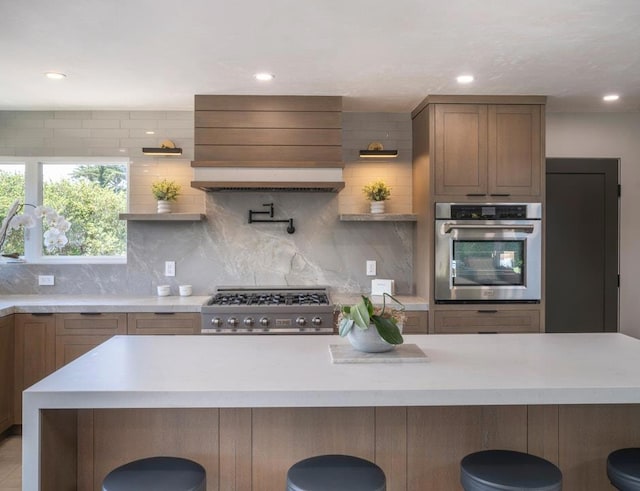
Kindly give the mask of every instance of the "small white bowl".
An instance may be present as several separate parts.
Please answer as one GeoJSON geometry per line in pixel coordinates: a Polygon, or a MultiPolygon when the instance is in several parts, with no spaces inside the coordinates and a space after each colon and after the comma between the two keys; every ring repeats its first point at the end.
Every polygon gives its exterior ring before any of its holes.
{"type": "Polygon", "coordinates": [[[179,288],[179,295],[182,296],[190,296],[192,293],[192,285],[180,285],[179,288]]]}
{"type": "Polygon", "coordinates": [[[170,294],[170,285],[160,285],[158,286],[157,287],[157,295],[160,296],[169,296],[170,294]]]}

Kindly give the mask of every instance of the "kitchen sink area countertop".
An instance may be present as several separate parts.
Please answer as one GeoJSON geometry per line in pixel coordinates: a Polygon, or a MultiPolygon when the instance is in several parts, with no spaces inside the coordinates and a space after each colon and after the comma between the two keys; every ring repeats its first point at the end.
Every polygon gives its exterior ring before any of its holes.
{"type": "Polygon", "coordinates": [[[210,296],[168,296],[164,297],[154,296],[97,295],[75,295],[61,294],[59,295],[0,295],[0,316],[9,315],[13,313],[64,313],[87,312],[193,312],[198,313],[210,296]]]}

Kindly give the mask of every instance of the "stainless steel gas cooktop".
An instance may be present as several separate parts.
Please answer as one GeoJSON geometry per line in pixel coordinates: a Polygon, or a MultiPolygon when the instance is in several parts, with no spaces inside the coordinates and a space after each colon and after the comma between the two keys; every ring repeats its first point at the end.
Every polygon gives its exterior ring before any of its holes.
{"type": "Polygon", "coordinates": [[[202,334],[332,334],[334,330],[333,312],[334,308],[330,300],[327,288],[321,287],[256,287],[252,288],[236,287],[218,288],[208,304],[202,308],[202,334]]]}

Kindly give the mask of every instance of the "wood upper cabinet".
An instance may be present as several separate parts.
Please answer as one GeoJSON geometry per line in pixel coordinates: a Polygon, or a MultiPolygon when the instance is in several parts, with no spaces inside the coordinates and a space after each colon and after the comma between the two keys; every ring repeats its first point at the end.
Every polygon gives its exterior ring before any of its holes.
{"type": "Polygon", "coordinates": [[[127,314],[123,313],[73,313],[69,314],[56,314],[55,369],[59,368],[72,361],[117,334],[127,334],[127,314]]]}
{"type": "Polygon", "coordinates": [[[15,346],[14,399],[14,423],[20,424],[22,420],[22,391],[34,384],[51,373],[55,370],[55,353],[56,335],[55,316],[51,314],[15,314],[14,318],[15,330],[15,346]]]}
{"type": "Polygon", "coordinates": [[[435,126],[433,155],[436,196],[444,196],[490,200],[514,197],[541,198],[541,189],[543,146],[542,124],[543,106],[535,104],[435,104],[434,117],[435,126]]]}
{"type": "Polygon", "coordinates": [[[149,334],[180,334],[184,335],[199,334],[201,329],[201,315],[198,313],[176,313],[168,312],[166,313],[132,313],[128,314],[128,334],[132,335],[149,334]]]}
{"type": "Polygon", "coordinates": [[[434,151],[435,159],[435,191],[437,195],[485,195],[487,191],[487,149],[488,139],[487,116],[487,106],[475,104],[435,104],[435,147],[434,151]]]}
{"type": "Polygon", "coordinates": [[[0,433],[13,425],[14,395],[13,389],[14,385],[14,320],[13,315],[0,318],[0,433]]]}

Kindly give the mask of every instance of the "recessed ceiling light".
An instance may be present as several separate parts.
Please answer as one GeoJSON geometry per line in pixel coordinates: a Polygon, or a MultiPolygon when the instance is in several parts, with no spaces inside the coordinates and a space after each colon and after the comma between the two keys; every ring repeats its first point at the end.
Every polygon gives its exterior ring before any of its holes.
{"type": "Polygon", "coordinates": [[[619,95],[617,94],[608,94],[603,97],[603,100],[609,102],[613,101],[617,101],[619,99],[619,95]]]}
{"type": "Polygon", "coordinates": [[[257,80],[262,81],[269,81],[274,79],[276,77],[272,74],[268,73],[264,72],[265,73],[256,73],[254,76],[257,80]]]}
{"type": "Polygon", "coordinates": [[[66,78],[66,75],[62,73],[56,72],[46,72],[45,75],[48,78],[54,80],[60,80],[66,78]]]}
{"type": "Polygon", "coordinates": [[[474,77],[471,75],[461,75],[457,77],[457,82],[461,84],[466,84],[470,83],[474,81],[474,77]]]}
{"type": "Polygon", "coordinates": [[[144,134],[150,135],[154,135],[155,133],[155,131],[149,130],[144,132],[146,133],[144,134]]]}

